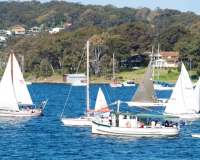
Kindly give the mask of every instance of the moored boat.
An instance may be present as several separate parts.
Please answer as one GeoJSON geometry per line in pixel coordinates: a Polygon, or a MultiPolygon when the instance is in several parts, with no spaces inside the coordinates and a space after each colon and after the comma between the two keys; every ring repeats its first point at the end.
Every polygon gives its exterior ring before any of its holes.
{"type": "Polygon", "coordinates": [[[61,116],[61,120],[64,125],[67,126],[91,126],[92,124],[91,122],[94,116],[99,113],[102,112],[109,112],[108,104],[107,103],[104,95],[101,89],[102,88],[99,88],[96,101],[95,109],[93,110],[90,109],[90,105],[89,88],[89,41],[87,41],[87,74],[86,83],[87,81],[86,90],[86,112],[83,116],[76,118],[66,118],[61,116]]]}

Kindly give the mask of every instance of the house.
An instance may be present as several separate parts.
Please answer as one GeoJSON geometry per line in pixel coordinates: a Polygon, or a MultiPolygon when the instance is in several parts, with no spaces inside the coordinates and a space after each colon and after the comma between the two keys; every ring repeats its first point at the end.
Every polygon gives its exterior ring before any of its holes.
{"type": "Polygon", "coordinates": [[[179,52],[173,51],[161,51],[160,54],[162,59],[166,61],[167,65],[166,67],[169,68],[177,68],[178,67],[179,57],[179,52]]]}
{"type": "Polygon", "coordinates": [[[58,27],[54,27],[56,28],[53,28],[50,30],[49,31],[50,34],[55,34],[59,32],[65,28],[58,27]]]}
{"type": "Polygon", "coordinates": [[[23,26],[19,25],[15,25],[17,26],[13,26],[11,29],[12,32],[16,35],[24,35],[26,32],[26,30],[23,26]]]}
{"type": "Polygon", "coordinates": [[[29,32],[35,33],[39,33],[41,29],[40,28],[40,27],[35,26],[31,28],[30,28],[29,32]]]}
{"type": "Polygon", "coordinates": [[[6,39],[8,39],[4,36],[0,36],[0,42],[2,43],[6,42],[6,39]]]}
{"type": "Polygon", "coordinates": [[[138,54],[136,55],[134,55],[129,57],[125,59],[120,61],[120,68],[123,69],[132,69],[144,66],[146,66],[148,62],[147,60],[147,56],[146,55],[138,54]]]}
{"type": "Polygon", "coordinates": [[[179,52],[178,54],[178,52],[170,51],[162,51],[158,53],[152,55],[152,53],[150,56],[153,62],[152,65],[156,68],[174,68],[178,67],[179,52]]]}

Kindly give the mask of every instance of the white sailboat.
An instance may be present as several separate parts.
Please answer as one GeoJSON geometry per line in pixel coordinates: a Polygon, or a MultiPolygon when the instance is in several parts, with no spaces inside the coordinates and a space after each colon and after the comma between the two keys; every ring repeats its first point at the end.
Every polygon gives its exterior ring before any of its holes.
{"type": "Polygon", "coordinates": [[[179,76],[175,86],[173,90],[172,94],[166,105],[166,107],[164,113],[166,115],[170,115],[182,118],[183,119],[195,119],[200,118],[199,109],[199,107],[197,103],[195,93],[193,89],[193,86],[188,73],[183,63],[182,62],[181,72],[179,76]]]}
{"type": "MultiPolygon", "coordinates": [[[[92,133],[95,134],[109,135],[122,136],[146,137],[154,137],[171,136],[175,136],[179,134],[179,129],[177,125],[172,123],[169,125],[168,121],[164,126],[161,122],[150,121],[152,123],[141,121],[137,115],[127,113],[123,113],[119,112],[119,108],[117,112],[111,112],[110,116],[108,117],[98,116],[93,119],[92,124],[92,133]]],[[[147,120],[151,117],[146,117],[147,120]]],[[[119,102],[118,104],[118,109],[119,107],[119,102]]],[[[141,118],[144,119],[144,118],[145,117],[141,118]]]]}
{"type": "Polygon", "coordinates": [[[155,97],[155,96],[152,77],[151,60],[149,64],[143,80],[139,85],[138,90],[137,88],[136,92],[132,98],[132,101],[126,103],[130,106],[141,106],[145,107],[158,106],[162,106],[165,104],[157,101],[155,97]]]}
{"type": "Polygon", "coordinates": [[[86,94],[86,114],[84,116],[76,118],[61,118],[61,120],[65,126],[91,126],[92,124],[92,122],[91,122],[96,112],[105,111],[108,109],[108,106],[106,102],[105,98],[101,89],[99,89],[96,102],[95,109],[93,110],[90,109],[89,89],[89,41],[87,41],[87,77],[86,94]]]}
{"type": "Polygon", "coordinates": [[[113,52],[113,76],[111,84],[110,82],[110,87],[114,88],[118,87],[122,87],[122,84],[118,82],[117,81],[115,75],[115,56],[113,52]]]}
{"type": "Polygon", "coordinates": [[[23,76],[16,58],[15,57],[14,53],[11,53],[4,73],[0,84],[0,116],[7,117],[13,116],[14,117],[36,116],[42,115],[42,111],[46,104],[46,102],[42,102],[41,108],[33,108],[33,103],[30,95],[25,82],[23,76]]]}

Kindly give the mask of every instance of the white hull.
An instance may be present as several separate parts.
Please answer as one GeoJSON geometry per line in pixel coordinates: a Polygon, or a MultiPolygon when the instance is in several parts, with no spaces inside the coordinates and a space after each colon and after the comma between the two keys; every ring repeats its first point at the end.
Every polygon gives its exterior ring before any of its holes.
{"type": "Polygon", "coordinates": [[[88,84],[84,83],[71,83],[72,86],[86,86],[88,84]]]}
{"type": "Polygon", "coordinates": [[[26,85],[31,85],[33,83],[30,81],[26,81],[26,83],[25,81],[26,85]]]}
{"type": "Polygon", "coordinates": [[[200,138],[200,134],[192,134],[192,137],[196,138],[200,138]]]}
{"type": "Polygon", "coordinates": [[[179,117],[181,119],[189,120],[193,120],[200,119],[200,114],[192,113],[194,114],[176,114],[164,113],[164,115],[174,116],[175,117],[179,117]]]}
{"type": "Polygon", "coordinates": [[[28,110],[24,110],[14,111],[0,110],[0,117],[28,117],[41,116],[43,114],[41,109],[30,109],[28,110]]]}
{"type": "Polygon", "coordinates": [[[107,125],[103,125],[95,122],[93,120],[92,125],[92,133],[97,134],[109,135],[124,136],[142,137],[154,137],[171,136],[175,136],[179,134],[179,129],[176,127],[171,127],[147,128],[131,128],[119,127],[115,127],[107,125]]]}
{"type": "Polygon", "coordinates": [[[159,85],[154,84],[154,90],[173,90],[174,87],[171,87],[159,85]]]}
{"type": "Polygon", "coordinates": [[[135,107],[133,106],[140,107],[153,107],[160,106],[164,106],[167,104],[165,103],[158,102],[158,103],[145,102],[125,102],[127,103],[129,107],[135,107]]]}
{"type": "Polygon", "coordinates": [[[66,126],[91,126],[92,124],[92,117],[82,117],[78,118],[63,118],[61,119],[62,123],[66,126]]]}
{"type": "Polygon", "coordinates": [[[131,84],[123,83],[123,86],[126,87],[130,87],[135,86],[135,84],[131,84]]]}
{"type": "Polygon", "coordinates": [[[121,87],[122,87],[122,84],[120,83],[110,83],[110,87],[114,88],[121,87]]]}

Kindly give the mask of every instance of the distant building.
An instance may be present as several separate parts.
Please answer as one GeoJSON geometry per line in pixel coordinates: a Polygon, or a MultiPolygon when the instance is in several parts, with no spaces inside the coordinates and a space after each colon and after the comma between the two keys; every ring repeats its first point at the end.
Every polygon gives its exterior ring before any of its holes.
{"type": "Polygon", "coordinates": [[[0,42],[6,42],[7,38],[4,36],[0,36],[0,42]]]}
{"type": "Polygon", "coordinates": [[[35,27],[30,28],[29,32],[35,33],[39,33],[40,31],[40,27],[34,26],[35,27]]]}
{"type": "Polygon", "coordinates": [[[56,27],[54,28],[53,28],[50,30],[49,31],[50,34],[54,34],[58,33],[62,30],[63,30],[65,29],[60,27],[56,27]]]}
{"type": "Polygon", "coordinates": [[[84,74],[64,74],[63,77],[63,81],[67,83],[69,83],[75,86],[79,86],[86,85],[86,75],[84,74]]]}
{"type": "Polygon", "coordinates": [[[16,35],[24,35],[26,33],[26,29],[20,25],[15,25],[17,26],[13,26],[11,29],[11,33],[12,32],[16,35]]]}
{"type": "Polygon", "coordinates": [[[63,26],[65,27],[63,28],[67,28],[73,25],[71,24],[73,23],[66,22],[65,22],[63,26]]]}
{"type": "Polygon", "coordinates": [[[132,69],[140,67],[146,66],[148,62],[148,57],[145,55],[141,55],[137,54],[139,55],[134,55],[130,57],[129,57],[126,59],[120,61],[120,68],[123,69],[132,69]]]}
{"type": "Polygon", "coordinates": [[[174,51],[162,51],[158,54],[154,54],[153,58],[151,54],[151,58],[153,59],[153,63],[154,67],[159,68],[174,68],[178,67],[179,57],[179,53],[174,51]]]}

